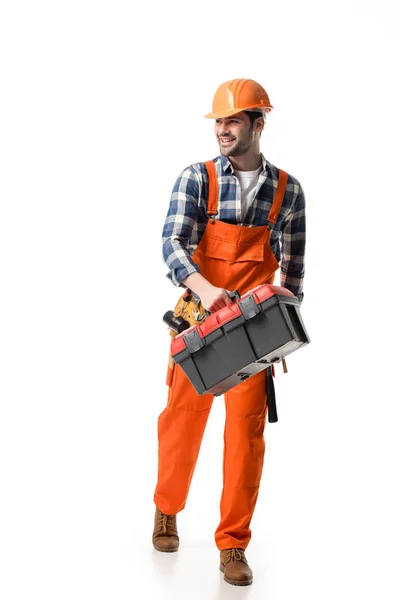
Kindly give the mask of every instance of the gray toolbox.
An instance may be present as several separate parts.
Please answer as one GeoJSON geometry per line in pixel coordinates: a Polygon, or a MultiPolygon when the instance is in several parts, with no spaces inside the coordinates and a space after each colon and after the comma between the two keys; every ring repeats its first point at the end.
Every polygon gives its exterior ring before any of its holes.
{"type": "Polygon", "coordinates": [[[171,341],[171,355],[174,360],[184,371],[199,395],[210,393],[217,396],[282,359],[310,342],[300,312],[300,304],[296,296],[284,287],[266,284],[253,288],[233,303],[211,314],[200,324],[184,330],[171,341]]]}

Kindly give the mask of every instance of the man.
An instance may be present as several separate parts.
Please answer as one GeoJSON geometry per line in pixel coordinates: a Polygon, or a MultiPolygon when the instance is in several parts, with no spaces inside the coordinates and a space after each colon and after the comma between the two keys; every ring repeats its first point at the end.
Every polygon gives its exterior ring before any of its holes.
{"type": "MultiPolygon", "coordinates": [[[[215,133],[221,154],[210,162],[193,164],[182,171],[174,187],[163,231],[163,255],[169,269],[168,276],[176,286],[188,288],[177,304],[174,314],[184,316],[192,325],[204,318],[204,310],[213,312],[232,302],[228,291],[238,290],[241,295],[259,284],[274,282],[275,273],[280,266],[280,284],[294,293],[301,301],[303,297],[305,234],[305,197],[299,181],[267,161],[260,151],[260,137],[265,125],[265,116],[272,108],[267,93],[257,82],[247,79],[235,79],[222,84],[215,93],[212,112],[205,117],[215,119],[215,133]]],[[[264,430],[268,408],[266,386],[267,372],[263,371],[225,393],[226,417],[224,443],[223,488],[220,507],[221,519],[215,533],[215,541],[220,553],[220,568],[227,582],[236,585],[249,585],[254,580],[244,552],[251,538],[250,523],[255,508],[264,460],[264,430]]],[[[175,515],[184,508],[213,398],[211,394],[199,396],[179,365],[170,360],[167,381],[169,388],[167,406],[158,419],[159,453],[158,480],[154,496],[156,507],[153,544],[158,551],[171,552],[178,550],[179,542],[175,515]]]]}

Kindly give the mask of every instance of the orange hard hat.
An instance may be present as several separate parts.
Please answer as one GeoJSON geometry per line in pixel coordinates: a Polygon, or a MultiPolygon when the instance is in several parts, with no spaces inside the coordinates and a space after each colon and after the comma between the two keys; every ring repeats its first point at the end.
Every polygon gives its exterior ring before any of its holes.
{"type": "Polygon", "coordinates": [[[262,86],[255,81],[250,79],[235,79],[222,83],[218,88],[213,99],[212,112],[204,116],[212,119],[227,117],[245,110],[258,109],[261,111],[270,112],[273,107],[270,103],[268,95],[262,86]]]}

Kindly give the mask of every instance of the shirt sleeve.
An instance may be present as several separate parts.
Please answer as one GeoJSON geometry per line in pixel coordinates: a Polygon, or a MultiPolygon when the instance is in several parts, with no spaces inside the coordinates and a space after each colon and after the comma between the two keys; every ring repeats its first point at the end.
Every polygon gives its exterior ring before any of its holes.
{"type": "Polygon", "coordinates": [[[299,301],[302,302],[304,296],[303,291],[303,286],[305,267],[306,222],[305,211],[305,198],[304,191],[299,183],[299,190],[293,208],[289,213],[284,222],[282,228],[282,236],[281,240],[282,244],[281,276],[281,285],[289,290],[298,297],[299,301]]]}
{"type": "Polygon", "coordinates": [[[193,168],[189,167],[182,171],[173,188],[169,206],[162,234],[162,244],[163,258],[169,269],[167,276],[176,286],[181,286],[182,282],[192,273],[199,272],[199,268],[190,258],[189,244],[193,228],[197,224],[199,195],[199,184],[196,173],[193,168]]]}

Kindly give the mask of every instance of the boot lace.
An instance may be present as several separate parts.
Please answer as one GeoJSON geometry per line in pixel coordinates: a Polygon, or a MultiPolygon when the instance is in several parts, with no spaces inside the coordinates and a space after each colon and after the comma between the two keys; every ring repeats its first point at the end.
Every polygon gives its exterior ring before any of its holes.
{"type": "Polygon", "coordinates": [[[244,554],[244,550],[239,548],[232,548],[227,551],[227,562],[232,561],[240,561],[246,563],[244,564],[248,564],[244,554]]]}
{"type": "Polygon", "coordinates": [[[171,532],[175,532],[174,521],[174,515],[167,515],[161,512],[159,514],[159,526],[163,534],[166,534],[168,530],[171,532]]]}

